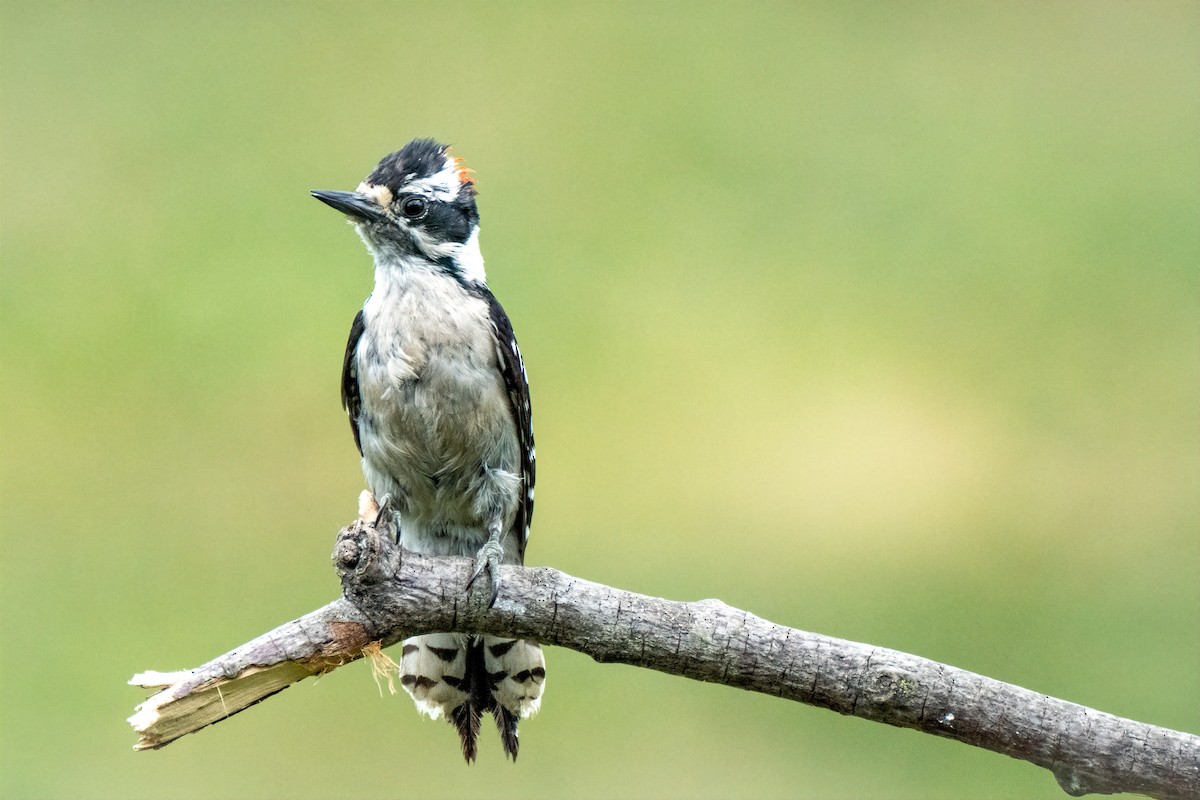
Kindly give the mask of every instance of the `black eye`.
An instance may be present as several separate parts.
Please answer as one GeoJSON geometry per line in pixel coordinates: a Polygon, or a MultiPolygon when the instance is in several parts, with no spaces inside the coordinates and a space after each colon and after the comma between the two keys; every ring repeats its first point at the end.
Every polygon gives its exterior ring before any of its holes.
{"type": "Polygon", "coordinates": [[[405,198],[402,202],[401,207],[402,214],[410,219],[419,217],[425,213],[427,206],[427,200],[422,196],[416,195],[405,198]]]}

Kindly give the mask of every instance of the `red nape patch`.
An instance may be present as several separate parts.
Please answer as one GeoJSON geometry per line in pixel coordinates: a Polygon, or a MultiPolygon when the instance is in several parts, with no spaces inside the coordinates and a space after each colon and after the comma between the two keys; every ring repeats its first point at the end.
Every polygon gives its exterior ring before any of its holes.
{"type": "Polygon", "coordinates": [[[475,180],[471,175],[475,170],[466,167],[463,158],[450,155],[450,149],[448,146],[445,152],[451,159],[455,166],[455,170],[461,183],[475,186],[475,180]]]}

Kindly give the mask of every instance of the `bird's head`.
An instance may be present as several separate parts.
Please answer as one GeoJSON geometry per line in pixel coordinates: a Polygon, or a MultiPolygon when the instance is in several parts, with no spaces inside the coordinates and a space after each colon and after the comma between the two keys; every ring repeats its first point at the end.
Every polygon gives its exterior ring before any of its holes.
{"type": "Polygon", "coordinates": [[[461,160],[450,155],[449,148],[429,139],[415,139],[396,152],[387,155],[353,192],[316,190],[311,195],[347,215],[375,257],[377,265],[401,268],[426,267],[448,271],[463,282],[484,284],[486,280],[478,243],[479,215],[476,207],[474,182],[461,160]]]}

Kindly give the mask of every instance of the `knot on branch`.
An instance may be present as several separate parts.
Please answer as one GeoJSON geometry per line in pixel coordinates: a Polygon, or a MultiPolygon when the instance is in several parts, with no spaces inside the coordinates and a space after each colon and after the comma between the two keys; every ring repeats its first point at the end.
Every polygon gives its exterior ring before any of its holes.
{"type": "MultiPolygon", "coordinates": [[[[914,713],[922,708],[927,690],[923,687],[918,675],[894,663],[887,653],[876,650],[870,658],[882,663],[869,663],[861,679],[860,689],[854,700],[854,713],[868,716],[883,721],[895,723],[912,719],[914,713]]],[[[955,718],[949,714],[943,723],[947,725],[955,718]]]]}
{"type": "Polygon", "coordinates": [[[1065,793],[1073,797],[1080,797],[1100,790],[1088,784],[1077,769],[1068,766],[1052,767],[1051,771],[1060,787],[1065,793]]]}
{"type": "Polygon", "coordinates": [[[380,529],[365,521],[359,520],[340,530],[333,554],[333,560],[342,584],[343,594],[348,597],[361,592],[363,588],[380,584],[391,580],[399,569],[400,561],[400,549],[387,527],[380,529]]]}
{"type": "Polygon", "coordinates": [[[881,667],[875,669],[867,681],[868,695],[869,701],[876,705],[908,705],[920,692],[920,684],[916,676],[906,671],[890,667],[881,667]]]}

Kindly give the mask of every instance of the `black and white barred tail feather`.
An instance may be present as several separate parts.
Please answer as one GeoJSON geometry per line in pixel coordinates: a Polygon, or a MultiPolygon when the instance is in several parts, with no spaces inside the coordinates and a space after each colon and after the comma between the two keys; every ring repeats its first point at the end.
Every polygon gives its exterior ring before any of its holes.
{"type": "Polygon", "coordinates": [[[518,721],[535,713],[539,707],[545,680],[544,658],[539,644],[527,640],[465,634],[440,633],[410,638],[402,643],[401,683],[413,698],[419,710],[434,719],[445,718],[456,728],[461,740],[464,758],[469,762],[476,758],[478,736],[482,717],[490,712],[494,717],[506,755],[515,760],[519,750],[518,721]]]}

